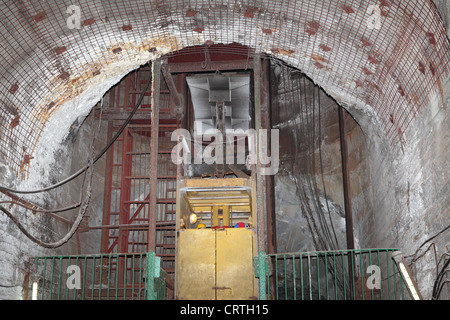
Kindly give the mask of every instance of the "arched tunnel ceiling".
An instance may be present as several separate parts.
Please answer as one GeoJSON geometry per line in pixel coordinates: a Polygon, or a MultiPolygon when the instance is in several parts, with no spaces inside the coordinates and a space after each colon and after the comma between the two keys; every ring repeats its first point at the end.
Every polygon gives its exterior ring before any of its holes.
{"type": "Polygon", "coordinates": [[[274,56],[303,71],[339,102],[353,105],[375,115],[390,141],[397,141],[422,108],[428,106],[431,97],[437,93],[443,96],[442,82],[448,77],[450,49],[444,25],[432,1],[369,0],[249,1],[178,1],[85,0],[73,1],[49,0],[4,0],[0,5],[0,22],[2,29],[0,36],[0,156],[17,171],[26,170],[40,157],[52,157],[52,144],[57,145],[68,133],[70,126],[78,116],[86,115],[103,94],[125,74],[150,60],[186,47],[211,43],[239,43],[274,56]]]}

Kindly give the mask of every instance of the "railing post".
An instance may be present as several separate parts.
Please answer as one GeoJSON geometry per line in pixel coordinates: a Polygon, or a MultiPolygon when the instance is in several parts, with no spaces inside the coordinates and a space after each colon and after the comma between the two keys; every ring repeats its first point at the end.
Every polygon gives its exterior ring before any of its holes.
{"type": "Polygon", "coordinates": [[[266,300],[267,298],[267,291],[266,293],[267,285],[267,276],[269,272],[269,264],[267,259],[267,255],[263,252],[259,252],[258,256],[253,258],[255,273],[255,277],[259,279],[259,300],[266,300]]]}
{"type": "Polygon", "coordinates": [[[147,252],[146,265],[146,284],[147,296],[147,300],[157,300],[157,293],[155,289],[155,278],[160,278],[160,272],[161,258],[156,256],[155,252],[147,252]]]}

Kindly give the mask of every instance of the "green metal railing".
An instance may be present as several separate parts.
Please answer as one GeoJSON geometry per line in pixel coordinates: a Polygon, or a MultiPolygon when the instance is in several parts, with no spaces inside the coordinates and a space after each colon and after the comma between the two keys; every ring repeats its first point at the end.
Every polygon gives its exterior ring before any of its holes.
{"type": "Polygon", "coordinates": [[[164,300],[166,295],[166,273],[160,268],[161,260],[153,251],[146,253],[80,255],[32,257],[29,262],[29,297],[40,300],[164,300]]]}
{"type": "Polygon", "coordinates": [[[363,250],[346,250],[319,252],[285,253],[267,255],[261,252],[255,260],[255,274],[259,279],[260,299],[289,300],[402,300],[410,298],[395,264],[391,257],[392,252],[398,249],[365,249],[363,250]]]}

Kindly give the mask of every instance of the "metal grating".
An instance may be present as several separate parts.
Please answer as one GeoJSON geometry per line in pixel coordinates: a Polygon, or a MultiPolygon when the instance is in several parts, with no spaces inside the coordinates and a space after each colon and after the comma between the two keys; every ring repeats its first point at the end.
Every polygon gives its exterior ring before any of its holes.
{"type": "Polygon", "coordinates": [[[311,252],[281,253],[267,255],[266,263],[271,266],[266,269],[263,298],[278,300],[407,300],[411,299],[406,286],[391,255],[398,249],[362,249],[360,250],[346,250],[311,252]]]}
{"type": "Polygon", "coordinates": [[[159,1],[42,1],[36,0],[18,1],[8,0],[0,3],[0,23],[3,30],[0,35],[0,155],[4,161],[24,177],[33,163],[33,156],[49,119],[67,102],[79,97],[103,77],[112,78],[124,72],[124,68],[133,69],[151,59],[191,46],[216,43],[238,43],[279,58],[302,71],[335,97],[349,96],[351,101],[365,107],[372,107],[391,142],[401,141],[408,126],[429,103],[431,96],[437,93],[443,99],[442,84],[448,75],[450,54],[449,45],[444,26],[435,6],[431,0],[411,1],[389,0],[321,0],[299,1],[286,0],[270,1],[183,1],[179,0],[159,1]],[[382,22],[379,30],[368,27],[371,4],[379,8],[382,22]],[[73,13],[68,9],[73,4],[79,9],[79,29],[68,22],[73,13]],[[123,67],[114,70],[114,63],[123,67]]]}

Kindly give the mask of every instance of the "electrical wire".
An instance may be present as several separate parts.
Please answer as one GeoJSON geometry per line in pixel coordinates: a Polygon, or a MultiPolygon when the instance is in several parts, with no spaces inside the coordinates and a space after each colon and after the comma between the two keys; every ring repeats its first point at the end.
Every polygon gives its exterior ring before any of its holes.
{"type": "Polygon", "coordinates": [[[443,229],[439,232],[433,236],[429,238],[421,244],[415,252],[414,254],[407,256],[406,257],[406,258],[413,257],[413,261],[415,261],[417,255],[420,249],[427,243],[433,240],[437,237],[442,234],[446,231],[450,229],[450,225],[449,225],[443,229]]]}
{"type": "Polygon", "coordinates": [[[2,206],[0,206],[0,210],[13,221],[22,232],[32,241],[41,246],[45,248],[55,248],[59,247],[69,241],[78,228],[80,224],[86,213],[90,200],[92,188],[93,166],[93,157],[91,157],[89,173],[89,180],[86,192],[86,196],[82,206],[77,217],[68,233],[64,237],[58,241],[51,243],[44,242],[38,239],[31,234],[20,222],[12,213],[2,206]]]}
{"type": "Polygon", "coordinates": [[[18,284],[10,285],[0,284],[0,287],[3,288],[10,288],[21,287],[22,285],[23,284],[18,284]]]}
{"type": "Polygon", "coordinates": [[[442,268],[436,279],[433,287],[432,296],[432,300],[438,300],[443,289],[443,287],[450,281],[443,281],[444,276],[449,272],[450,272],[450,270],[447,270],[450,264],[450,259],[448,259],[442,268]]]}
{"type": "MultiPolygon", "coordinates": [[[[81,203],[81,207],[77,216],[70,230],[63,238],[58,241],[50,243],[40,240],[33,236],[10,211],[0,205],[0,210],[17,225],[18,228],[33,242],[45,248],[57,248],[69,241],[78,228],[86,213],[89,205],[92,191],[92,182],[94,169],[94,165],[112,145],[117,139],[131,120],[137,110],[141,104],[146,92],[150,86],[151,78],[147,81],[147,85],[135,107],[114,137],[111,140],[96,157],[93,156],[95,135],[92,142],[90,160],[88,164],[74,174],[60,182],[51,186],[39,190],[29,191],[21,191],[0,187],[0,190],[15,193],[27,194],[47,191],[60,186],[74,179],[83,173],[89,172],[88,184],[84,201],[81,203]]],[[[150,78],[152,75],[150,72],[150,78]]]]}
{"type": "Polygon", "coordinates": [[[67,234],[61,239],[55,242],[50,243],[40,240],[32,235],[20,222],[12,213],[2,206],[0,206],[0,211],[4,212],[30,240],[39,245],[45,248],[49,248],[53,249],[59,247],[69,241],[75,233],[84,217],[87,211],[89,204],[91,196],[92,190],[92,184],[94,169],[93,165],[94,157],[94,143],[96,136],[95,133],[92,140],[90,157],[88,169],[89,175],[85,198],[82,203],[82,205],[76,218],[71,228],[67,234]]]}
{"type": "MultiPolygon", "coordinates": [[[[147,81],[147,85],[136,104],[134,108],[128,117],[114,136],[100,152],[94,159],[92,165],[96,163],[107,151],[109,149],[122,133],[125,128],[129,123],[133,117],[145,97],[145,93],[148,89],[152,80],[150,79],[147,81]]],[[[54,189],[67,183],[73,180],[83,173],[89,168],[90,164],[87,165],[65,179],[57,183],[40,189],[34,190],[26,190],[28,191],[11,189],[0,185],[0,191],[2,191],[19,194],[33,194],[45,192],[54,189]]],[[[151,78],[151,72],[150,75],[151,78]]]]}

